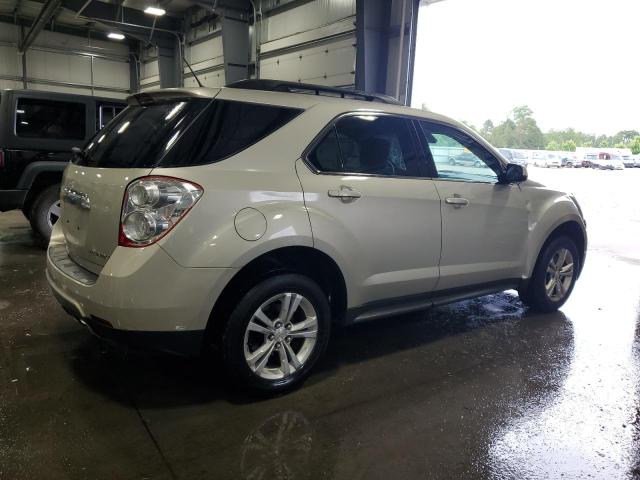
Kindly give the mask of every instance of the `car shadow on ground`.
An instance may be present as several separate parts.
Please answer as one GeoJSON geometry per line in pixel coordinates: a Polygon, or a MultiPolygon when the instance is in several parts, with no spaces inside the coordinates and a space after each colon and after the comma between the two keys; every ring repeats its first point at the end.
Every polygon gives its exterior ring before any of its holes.
{"type": "MultiPolygon", "coordinates": [[[[231,381],[222,375],[223,367],[218,357],[211,355],[195,358],[187,358],[129,350],[108,344],[86,332],[86,340],[80,342],[68,359],[75,377],[91,389],[116,401],[131,403],[140,408],[166,408],[222,401],[237,404],[260,402],[269,398],[251,395],[235,387],[231,381]]],[[[358,325],[334,328],[328,350],[306,382],[307,386],[316,384],[336,374],[343,365],[360,363],[410,349],[427,347],[430,343],[505,322],[528,321],[540,316],[526,311],[516,295],[504,292],[412,314],[377,320],[358,325]]],[[[546,315],[550,321],[568,321],[561,312],[546,315]]]]}

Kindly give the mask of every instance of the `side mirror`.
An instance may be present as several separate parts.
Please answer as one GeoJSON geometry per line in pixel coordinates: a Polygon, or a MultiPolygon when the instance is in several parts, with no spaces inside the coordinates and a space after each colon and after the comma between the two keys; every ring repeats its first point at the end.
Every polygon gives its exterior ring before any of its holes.
{"type": "Polygon", "coordinates": [[[526,181],[528,177],[528,174],[526,166],[521,165],[513,163],[509,163],[501,179],[501,183],[518,183],[526,181]]]}

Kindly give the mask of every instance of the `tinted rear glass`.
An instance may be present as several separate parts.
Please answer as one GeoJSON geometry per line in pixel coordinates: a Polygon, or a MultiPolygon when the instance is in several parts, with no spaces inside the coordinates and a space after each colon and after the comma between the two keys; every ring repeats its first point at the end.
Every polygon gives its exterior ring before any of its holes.
{"type": "Polygon", "coordinates": [[[84,165],[105,168],[135,168],[188,166],[210,163],[224,159],[254,144],[285,124],[298,114],[300,110],[281,107],[222,100],[191,99],[187,100],[175,100],[129,107],[113,122],[95,136],[82,153],[75,156],[75,162],[84,165]]]}
{"type": "Polygon", "coordinates": [[[110,122],[104,129],[97,133],[81,153],[74,155],[74,162],[85,166],[105,168],[143,168],[155,166],[160,158],[169,150],[194,119],[212,101],[207,99],[191,99],[166,101],[145,105],[128,107],[114,122],[110,122]]]}
{"type": "Polygon", "coordinates": [[[160,162],[160,166],[167,167],[195,165],[211,163],[222,160],[247,148],[269,135],[287,123],[299,114],[302,110],[276,106],[223,100],[215,100],[200,116],[175,146],[160,162]]]}
{"type": "Polygon", "coordinates": [[[84,140],[86,119],[85,105],[80,103],[28,98],[21,98],[17,101],[15,130],[18,137],[70,140],[84,140]]]}

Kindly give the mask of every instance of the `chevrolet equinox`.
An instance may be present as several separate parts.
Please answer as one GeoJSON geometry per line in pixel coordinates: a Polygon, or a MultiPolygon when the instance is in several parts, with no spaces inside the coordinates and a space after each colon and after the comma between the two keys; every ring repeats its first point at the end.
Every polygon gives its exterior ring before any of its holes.
{"type": "Polygon", "coordinates": [[[170,89],[136,94],[128,98],[128,107],[73,155],[62,179],[60,220],[54,225],[47,256],[47,277],[54,295],[64,309],[101,338],[182,354],[196,354],[211,346],[219,350],[229,376],[250,389],[280,391],[304,379],[326,349],[332,324],[346,324],[404,313],[515,288],[524,304],[543,313],[558,309],[568,299],[583,266],[587,242],[585,221],[576,198],[527,179],[526,167],[511,163],[476,133],[446,117],[401,106],[386,97],[345,90],[276,81],[248,80],[219,89],[170,89]],[[450,162],[464,155],[473,161],[450,162]]]}

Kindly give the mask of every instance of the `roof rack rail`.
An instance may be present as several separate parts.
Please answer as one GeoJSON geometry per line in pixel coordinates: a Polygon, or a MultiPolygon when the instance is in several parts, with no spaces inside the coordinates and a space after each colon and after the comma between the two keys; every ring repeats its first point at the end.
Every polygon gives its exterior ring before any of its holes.
{"type": "Polygon", "coordinates": [[[384,103],[402,105],[395,98],[380,94],[370,93],[342,88],[276,80],[260,79],[248,79],[234,82],[227,85],[225,87],[234,88],[256,90],[320,95],[333,97],[384,103]]]}

